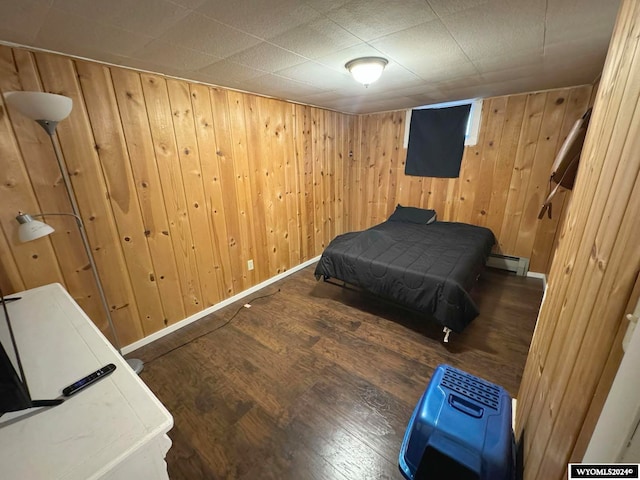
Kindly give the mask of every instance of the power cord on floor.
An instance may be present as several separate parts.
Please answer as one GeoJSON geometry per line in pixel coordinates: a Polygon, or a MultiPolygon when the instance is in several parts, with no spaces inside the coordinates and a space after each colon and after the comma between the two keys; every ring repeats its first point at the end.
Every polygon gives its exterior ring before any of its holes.
{"type": "Polygon", "coordinates": [[[196,337],[173,348],[155,357],[150,360],[145,361],[145,365],[148,365],[157,360],[189,344],[205,336],[215,332],[230,324],[233,319],[239,314],[242,309],[250,307],[252,303],[258,300],[270,297],[280,292],[280,289],[277,290],[271,293],[255,297],[239,307],[235,312],[230,318],[220,325],[206,332],[201,334],[196,337]]]}

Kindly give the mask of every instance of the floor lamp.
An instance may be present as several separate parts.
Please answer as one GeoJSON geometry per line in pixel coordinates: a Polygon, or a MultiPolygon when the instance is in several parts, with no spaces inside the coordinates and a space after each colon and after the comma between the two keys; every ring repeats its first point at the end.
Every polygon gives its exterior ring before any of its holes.
{"type": "MultiPolygon", "coordinates": [[[[72,208],[73,213],[61,213],[29,215],[21,212],[16,218],[20,225],[18,233],[20,242],[30,241],[53,233],[54,229],[50,226],[33,218],[48,215],[67,215],[75,217],[82,241],[108,322],[112,333],[116,349],[122,355],[121,345],[116,331],[101,281],[96,266],[84,225],[81,219],[79,210],[68,172],[57,143],[54,139],[57,124],[71,113],[72,105],[72,99],[62,95],[40,92],[17,92],[6,92],[4,95],[6,103],[27,117],[35,121],[46,131],[50,138],[72,208]]],[[[127,363],[138,374],[142,371],[144,364],[140,359],[128,359],[127,363]]]]}

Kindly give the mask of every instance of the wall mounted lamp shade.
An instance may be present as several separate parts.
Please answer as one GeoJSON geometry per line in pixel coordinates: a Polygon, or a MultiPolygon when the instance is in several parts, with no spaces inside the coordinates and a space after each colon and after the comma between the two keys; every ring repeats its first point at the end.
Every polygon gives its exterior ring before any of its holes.
{"type": "Polygon", "coordinates": [[[51,93],[39,92],[12,91],[4,93],[4,97],[7,104],[25,116],[37,122],[52,136],[58,122],[64,119],[70,114],[73,104],[72,99],[68,97],[51,93]]]}
{"type": "Polygon", "coordinates": [[[345,67],[351,74],[355,80],[361,83],[366,87],[379,79],[388,61],[381,57],[364,57],[349,61],[345,66],[345,67]]]}
{"type": "Polygon", "coordinates": [[[34,220],[32,216],[27,214],[19,214],[16,218],[19,224],[18,233],[19,241],[23,243],[37,239],[48,235],[54,232],[54,228],[43,222],[36,220],[34,220]]]}

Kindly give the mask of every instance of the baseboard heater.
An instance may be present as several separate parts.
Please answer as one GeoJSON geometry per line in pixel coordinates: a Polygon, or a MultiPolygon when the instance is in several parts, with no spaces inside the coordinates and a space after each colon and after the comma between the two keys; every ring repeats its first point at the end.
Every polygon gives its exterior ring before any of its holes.
{"type": "Polygon", "coordinates": [[[529,258],[520,257],[497,254],[490,254],[486,264],[489,267],[496,268],[513,272],[520,276],[524,276],[527,274],[529,267],[529,258]]]}

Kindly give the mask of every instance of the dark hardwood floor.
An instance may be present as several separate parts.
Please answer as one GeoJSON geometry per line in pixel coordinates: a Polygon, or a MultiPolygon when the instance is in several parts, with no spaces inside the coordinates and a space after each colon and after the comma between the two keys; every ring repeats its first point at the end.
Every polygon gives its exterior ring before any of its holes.
{"type": "Polygon", "coordinates": [[[415,315],[366,295],[314,280],[313,266],[134,352],[147,363],[141,376],[174,416],[175,427],[168,433],[174,443],[166,458],[171,479],[401,479],[396,462],[406,424],[436,365],[447,363],[504,386],[513,396],[517,393],[542,294],[541,280],[513,276],[496,270],[486,270],[472,293],[482,313],[461,335],[451,334],[451,343],[443,345],[441,329],[415,315]],[[251,300],[267,293],[272,296],[251,300]],[[251,309],[241,306],[250,301],[251,309]],[[223,325],[237,312],[231,323],[223,325]]]}

